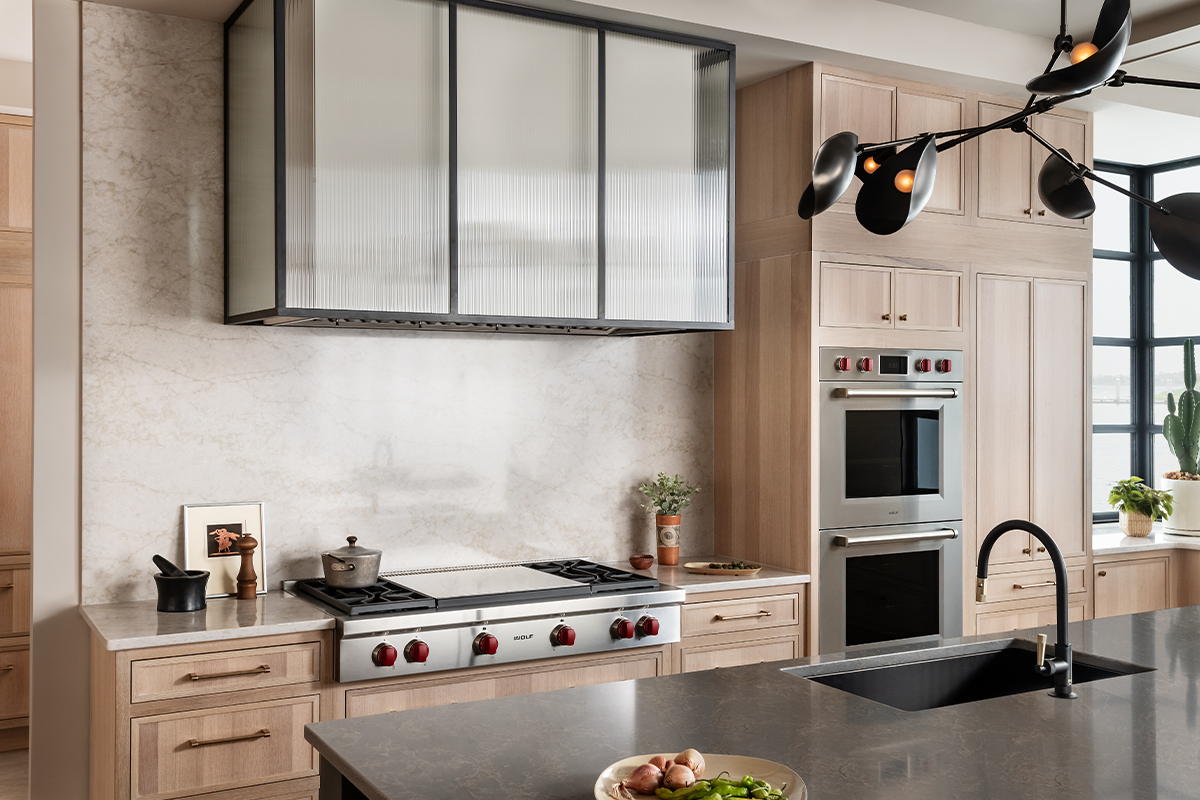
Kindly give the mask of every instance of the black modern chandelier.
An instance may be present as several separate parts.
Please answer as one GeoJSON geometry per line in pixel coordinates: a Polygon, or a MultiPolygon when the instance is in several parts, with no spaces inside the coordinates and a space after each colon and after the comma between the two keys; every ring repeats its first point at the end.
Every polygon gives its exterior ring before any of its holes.
{"type": "Polygon", "coordinates": [[[1200,193],[1180,193],[1156,202],[1107,181],[1033,130],[1028,120],[1062,104],[1087,95],[1098,87],[1134,84],[1200,89],[1200,83],[1135,77],[1119,69],[1132,33],[1130,0],[1104,0],[1091,40],[1076,44],[1066,30],[1066,0],[1061,0],[1061,21],[1052,56],[1043,73],[1026,83],[1030,98],[1021,110],[988,125],[951,131],[931,132],[883,143],[860,143],[855,132],[839,132],[822,143],[815,155],[812,180],[799,201],[798,215],[806,220],[830,208],[845,193],[855,175],[863,182],[854,207],[861,226],[874,233],[887,236],[900,230],[919,214],[931,196],[936,174],[938,154],[991,131],[1004,129],[1027,135],[1050,152],[1039,173],[1037,185],[1040,198],[1050,212],[1068,219],[1082,219],[1096,212],[1095,202],[1083,178],[1094,180],[1150,208],[1150,233],[1162,256],[1178,270],[1195,279],[1200,279],[1200,193]],[[1056,65],[1065,53],[1070,63],[1056,69],[1056,65]]]}

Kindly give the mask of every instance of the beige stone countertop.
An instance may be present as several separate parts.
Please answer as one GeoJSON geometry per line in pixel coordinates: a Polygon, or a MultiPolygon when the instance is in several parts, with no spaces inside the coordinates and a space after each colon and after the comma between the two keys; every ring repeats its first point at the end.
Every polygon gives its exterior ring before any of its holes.
{"type": "Polygon", "coordinates": [[[1155,522],[1150,537],[1128,537],[1121,532],[1117,523],[1096,524],[1093,528],[1093,557],[1148,551],[1171,549],[1189,549],[1200,550],[1200,537],[1175,535],[1164,533],[1162,522],[1155,522]]]}
{"type": "Polygon", "coordinates": [[[719,561],[728,562],[734,560],[726,556],[704,554],[700,555],[680,556],[680,564],[675,566],[662,566],[657,561],[647,570],[633,570],[628,560],[610,562],[606,564],[637,573],[655,576],[661,583],[684,590],[687,595],[706,592],[802,584],[811,582],[810,575],[765,565],[759,573],[749,576],[706,575],[689,573],[683,567],[683,563],[719,561]]]}
{"type": "Polygon", "coordinates": [[[334,618],[306,601],[280,591],[272,591],[253,600],[239,600],[232,598],[208,598],[206,609],[194,612],[170,613],[158,612],[154,600],[137,601],[80,606],[80,612],[95,634],[109,651],[223,640],[328,629],[335,626],[334,618]]]}

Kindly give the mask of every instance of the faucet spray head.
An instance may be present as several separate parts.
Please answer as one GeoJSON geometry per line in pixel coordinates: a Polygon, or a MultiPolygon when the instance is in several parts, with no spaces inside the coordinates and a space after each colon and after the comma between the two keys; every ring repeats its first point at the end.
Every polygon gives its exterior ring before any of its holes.
{"type": "Polygon", "coordinates": [[[976,601],[981,603],[986,601],[987,578],[977,578],[976,595],[976,601]]]}

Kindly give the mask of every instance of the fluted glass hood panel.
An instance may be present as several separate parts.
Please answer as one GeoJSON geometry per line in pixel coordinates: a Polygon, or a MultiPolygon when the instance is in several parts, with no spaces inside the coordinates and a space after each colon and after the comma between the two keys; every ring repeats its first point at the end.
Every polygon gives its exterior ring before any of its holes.
{"type": "MultiPolygon", "coordinates": [[[[290,134],[301,126],[289,126],[289,201],[297,213],[290,215],[287,302],[290,307],[373,311],[446,313],[450,312],[448,192],[449,170],[449,12],[446,4],[437,0],[292,0],[293,4],[310,7],[314,18],[312,57],[312,157],[305,157],[307,142],[290,134]]],[[[289,91],[289,103],[304,94],[295,87],[289,91]]]]}
{"type": "Polygon", "coordinates": [[[598,313],[598,33],[593,29],[463,6],[457,8],[457,107],[458,231],[458,310],[461,314],[529,317],[596,318],[598,313]]]}
{"type": "Polygon", "coordinates": [[[610,32],[606,36],[606,181],[605,188],[606,316],[610,319],[722,322],[728,318],[729,220],[730,209],[729,166],[730,151],[729,102],[730,59],[729,52],[610,32]]]}

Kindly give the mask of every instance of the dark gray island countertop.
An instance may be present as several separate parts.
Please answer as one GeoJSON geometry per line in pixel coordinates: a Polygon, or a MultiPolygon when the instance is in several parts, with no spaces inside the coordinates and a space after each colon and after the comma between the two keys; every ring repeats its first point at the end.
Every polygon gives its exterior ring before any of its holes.
{"type": "MultiPolygon", "coordinates": [[[[985,798],[1200,798],[1200,606],[1071,624],[1071,639],[1076,651],[1155,668],[1148,672],[1077,685],[1078,700],[1057,700],[1040,691],[918,712],[904,712],[780,671],[780,667],[832,660],[826,657],[670,676],[308,725],[305,734],[324,759],[372,800],[456,800],[491,797],[587,800],[598,774],[611,763],[629,755],[696,748],[702,752],[750,755],[783,763],[803,776],[813,800],[985,798]]],[[[1012,638],[989,635],[960,641],[1012,638]]],[[[1032,639],[1032,632],[1019,632],[1015,638],[1032,639]]]]}

